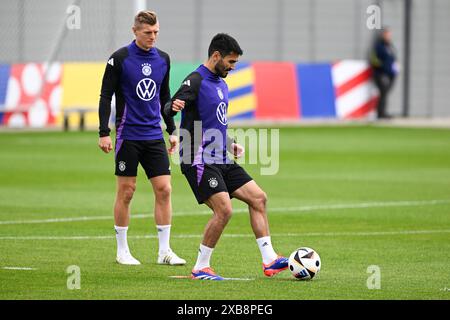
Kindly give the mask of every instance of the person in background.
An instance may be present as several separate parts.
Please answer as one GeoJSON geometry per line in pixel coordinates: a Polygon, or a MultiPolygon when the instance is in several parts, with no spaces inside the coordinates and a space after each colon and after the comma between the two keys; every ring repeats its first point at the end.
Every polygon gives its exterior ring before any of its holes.
{"type": "Polygon", "coordinates": [[[396,51],[392,43],[392,34],[389,28],[385,27],[380,31],[370,52],[370,57],[369,61],[373,71],[373,79],[379,91],[379,98],[376,109],[378,119],[391,118],[387,111],[387,97],[393,86],[398,72],[398,65],[396,61],[396,51]]]}

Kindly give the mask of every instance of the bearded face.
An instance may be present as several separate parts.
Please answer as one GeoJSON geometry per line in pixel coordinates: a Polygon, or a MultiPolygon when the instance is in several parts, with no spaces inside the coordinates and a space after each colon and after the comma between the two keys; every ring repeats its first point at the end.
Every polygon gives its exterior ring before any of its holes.
{"type": "Polygon", "coordinates": [[[221,58],[217,63],[215,67],[215,70],[216,74],[223,78],[225,78],[228,74],[228,73],[231,69],[231,67],[228,67],[226,66],[223,58],[221,58]]]}
{"type": "Polygon", "coordinates": [[[235,68],[235,64],[238,62],[239,56],[238,54],[234,53],[230,53],[230,54],[225,56],[225,57],[220,56],[220,58],[217,62],[214,68],[215,73],[221,77],[224,78],[228,75],[229,71],[233,70],[235,68]]]}

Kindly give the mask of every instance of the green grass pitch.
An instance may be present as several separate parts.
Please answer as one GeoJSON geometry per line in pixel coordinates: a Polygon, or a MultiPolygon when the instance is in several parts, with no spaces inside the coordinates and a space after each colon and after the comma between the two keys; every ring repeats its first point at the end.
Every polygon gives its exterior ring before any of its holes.
{"type": "Polygon", "coordinates": [[[0,140],[0,299],[228,299],[245,300],[268,299],[272,300],[337,299],[450,299],[450,130],[395,128],[366,125],[348,125],[289,128],[280,128],[280,167],[277,175],[262,176],[257,165],[244,166],[268,195],[268,211],[273,243],[278,252],[288,255],[299,246],[312,247],[321,255],[323,269],[313,281],[295,281],[287,270],[272,279],[263,276],[260,256],[243,203],[233,200],[234,214],[216,248],[211,262],[217,273],[225,277],[248,278],[252,280],[215,282],[172,278],[168,276],[188,275],[195,261],[204,226],[209,218],[206,206],[198,206],[178,166],[172,165],[173,206],[171,247],[189,262],[185,267],[161,266],[156,264],[157,239],[152,213],[154,200],[150,185],[140,168],[137,190],[133,200],[129,237],[129,244],[133,254],[142,262],[142,266],[123,266],[115,263],[115,240],[112,209],[115,190],[115,178],[113,174],[113,154],[104,155],[97,146],[96,132],[69,133],[55,132],[1,132],[0,140]],[[80,289],[69,290],[67,284],[70,274],[65,271],[72,265],[80,267],[80,289]],[[380,269],[380,289],[369,289],[372,277],[370,265],[380,269]]]}

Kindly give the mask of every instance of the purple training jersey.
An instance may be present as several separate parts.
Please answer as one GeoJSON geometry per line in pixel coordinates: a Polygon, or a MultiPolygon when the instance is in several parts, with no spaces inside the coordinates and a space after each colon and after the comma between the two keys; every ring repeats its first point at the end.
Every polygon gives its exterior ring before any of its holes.
{"type": "MultiPolygon", "coordinates": [[[[100,124],[99,136],[108,136],[110,131],[108,125],[111,108],[111,100],[114,93],[116,100],[116,140],[154,140],[163,138],[161,126],[161,108],[170,98],[169,82],[170,60],[168,54],[154,47],[147,51],[142,49],[134,42],[112,54],[107,63],[102,84],[99,112],[100,124]]],[[[170,117],[164,116],[168,134],[172,134],[175,129],[174,120],[170,117]]]]}
{"type": "Polygon", "coordinates": [[[185,107],[182,111],[181,115],[180,134],[180,149],[181,167],[183,171],[189,166],[208,164],[220,164],[231,163],[231,161],[227,156],[227,149],[232,141],[227,135],[227,129],[228,87],[225,81],[219,76],[211,71],[202,64],[196,70],[186,77],[177,93],[173,96],[172,100],[179,99],[185,101],[185,107]]]}

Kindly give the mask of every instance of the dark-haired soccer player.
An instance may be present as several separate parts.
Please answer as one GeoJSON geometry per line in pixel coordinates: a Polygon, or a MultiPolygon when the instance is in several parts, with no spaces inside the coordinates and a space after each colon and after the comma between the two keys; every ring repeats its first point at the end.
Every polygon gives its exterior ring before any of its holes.
{"type": "Polygon", "coordinates": [[[210,257],[222,233],[232,214],[232,207],[230,198],[236,198],[248,204],[252,229],[262,256],[264,275],[272,276],[287,268],[288,264],[287,259],[276,254],[272,246],[266,209],[266,195],[262,190],[241,166],[230,160],[227,155],[227,150],[231,152],[237,157],[241,157],[244,151],[242,146],[236,143],[227,136],[228,87],[223,78],[227,76],[229,71],[233,70],[243,52],[235,39],[226,34],[221,33],[214,36],[209,47],[207,61],[188,76],[172,99],[164,108],[165,113],[172,116],[182,110],[182,116],[180,130],[180,147],[181,168],[199,204],[205,203],[212,209],[213,215],[207,224],[204,231],[203,240],[200,245],[197,261],[191,273],[192,279],[213,280],[224,280],[210,268],[210,257]]]}
{"type": "MultiPolygon", "coordinates": [[[[155,197],[154,216],[158,232],[159,244],[158,264],[183,265],[186,261],[178,257],[170,248],[171,208],[171,196],[170,165],[160,123],[162,106],[170,100],[169,81],[170,62],[168,54],[156,48],[155,43],[160,29],[156,14],[150,11],[141,11],[136,15],[133,30],[136,39],[131,44],[116,51],[108,60],[103,78],[99,108],[99,147],[107,154],[113,149],[108,125],[111,109],[111,100],[114,93],[116,100],[116,133],[115,156],[115,173],[117,177],[117,191],[114,209],[115,227],[117,243],[117,252],[116,261],[121,264],[136,265],[141,263],[131,255],[127,241],[127,233],[130,216],[130,203],[136,188],[137,165],[141,163],[152,185],[155,197]]],[[[168,153],[173,153],[177,143],[177,138],[173,133],[176,128],[173,119],[163,115],[171,146],[168,153]]]]}

